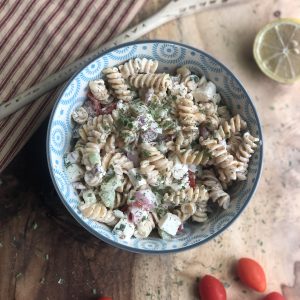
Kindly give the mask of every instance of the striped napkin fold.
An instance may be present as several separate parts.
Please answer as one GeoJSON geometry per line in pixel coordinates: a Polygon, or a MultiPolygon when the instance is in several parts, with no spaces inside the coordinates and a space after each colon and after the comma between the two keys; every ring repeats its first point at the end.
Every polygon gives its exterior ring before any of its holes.
{"type": "MultiPolygon", "coordinates": [[[[124,30],[145,2],[145,0],[28,0],[0,0],[0,98],[7,102],[12,97],[67,65],[96,48],[124,30]]],[[[51,111],[57,95],[57,90],[53,90],[39,100],[28,105],[0,122],[0,173],[4,169],[20,150],[51,111]]]]}

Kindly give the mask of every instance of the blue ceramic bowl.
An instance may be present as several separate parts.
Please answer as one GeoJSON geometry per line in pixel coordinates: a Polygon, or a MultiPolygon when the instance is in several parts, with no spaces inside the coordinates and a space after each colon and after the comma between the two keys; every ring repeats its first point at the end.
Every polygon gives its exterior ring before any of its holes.
{"type": "Polygon", "coordinates": [[[183,231],[171,241],[166,241],[156,236],[152,236],[145,239],[132,239],[128,241],[121,240],[111,233],[111,229],[105,225],[85,218],[81,214],[77,207],[79,199],[76,191],[69,182],[63,162],[63,154],[69,150],[72,130],[71,115],[72,111],[81,105],[85,101],[88,89],[88,81],[100,78],[102,69],[120,64],[129,59],[136,57],[144,57],[159,60],[159,72],[172,72],[180,66],[187,65],[195,74],[202,74],[215,83],[224,101],[234,114],[239,113],[247,122],[250,132],[262,139],[261,125],[254,105],[242,84],[230,70],[210,55],[202,51],[186,45],[168,41],[140,41],[119,46],[104,53],[73,76],[63,89],[57,100],[50,119],[47,138],[47,152],[49,168],[54,185],[63,203],[76,220],[91,233],[100,239],[114,246],[130,251],[142,253],[166,253],[182,251],[198,246],[212,239],[233,223],[241,213],[252,197],[258,183],[262,167],[263,149],[262,142],[250,161],[248,177],[246,181],[237,182],[229,192],[231,196],[231,204],[227,210],[220,209],[210,217],[209,221],[203,224],[188,224],[183,231]]]}

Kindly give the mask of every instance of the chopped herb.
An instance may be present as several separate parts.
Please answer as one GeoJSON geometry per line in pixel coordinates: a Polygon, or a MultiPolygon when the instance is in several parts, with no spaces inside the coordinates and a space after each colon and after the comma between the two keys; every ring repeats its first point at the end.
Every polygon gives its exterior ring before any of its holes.
{"type": "Polygon", "coordinates": [[[175,100],[173,101],[177,100],[177,96],[173,95],[172,98],[172,100],[175,100]]]}
{"type": "Polygon", "coordinates": [[[143,150],[142,153],[143,158],[147,158],[150,157],[151,153],[149,151],[145,150],[143,150]]]}
{"type": "Polygon", "coordinates": [[[261,247],[263,244],[263,242],[259,239],[258,238],[257,242],[261,247]]]}
{"type": "Polygon", "coordinates": [[[146,295],[148,297],[152,297],[152,294],[149,292],[147,292],[146,295]]]}
{"type": "Polygon", "coordinates": [[[146,218],[148,217],[144,216],[142,217],[142,221],[144,221],[148,219],[146,218]]]}
{"type": "Polygon", "coordinates": [[[49,255],[47,253],[45,256],[45,260],[49,260],[49,255]]]}
{"type": "Polygon", "coordinates": [[[141,175],[137,173],[135,176],[136,180],[139,181],[143,178],[142,177],[141,175]]]}
{"type": "Polygon", "coordinates": [[[180,280],[173,283],[176,284],[178,286],[182,286],[183,284],[183,280],[180,280]]]}
{"type": "Polygon", "coordinates": [[[191,142],[191,147],[195,147],[196,145],[200,145],[199,144],[198,140],[195,140],[191,142]]]}
{"type": "Polygon", "coordinates": [[[35,221],[32,226],[32,229],[35,230],[38,228],[38,225],[35,221]]]}
{"type": "Polygon", "coordinates": [[[39,284],[44,284],[45,283],[45,279],[46,278],[42,277],[39,282],[41,283],[39,284]]]}
{"type": "Polygon", "coordinates": [[[119,224],[121,225],[117,228],[115,229],[117,230],[124,231],[124,230],[126,226],[123,224],[119,224]]]}
{"type": "Polygon", "coordinates": [[[196,83],[198,83],[200,80],[198,76],[193,76],[191,79],[196,83]]]}
{"type": "Polygon", "coordinates": [[[226,289],[230,287],[230,284],[226,282],[223,282],[223,284],[226,289]]]}
{"type": "Polygon", "coordinates": [[[71,164],[67,159],[67,153],[65,153],[63,157],[64,164],[65,168],[67,168],[71,166],[71,164]]]}
{"type": "Polygon", "coordinates": [[[20,272],[14,277],[17,279],[21,277],[22,275],[22,273],[20,272]]]}
{"type": "Polygon", "coordinates": [[[163,129],[172,129],[176,127],[176,125],[174,121],[170,120],[166,119],[168,120],[163,121],[161,125],[163,129]]]}
{"type": "Polygon", "coordinates": [[[268,107],[271,109],[269,110],[275,110],[275,107],[273,106],[268,107]]]}

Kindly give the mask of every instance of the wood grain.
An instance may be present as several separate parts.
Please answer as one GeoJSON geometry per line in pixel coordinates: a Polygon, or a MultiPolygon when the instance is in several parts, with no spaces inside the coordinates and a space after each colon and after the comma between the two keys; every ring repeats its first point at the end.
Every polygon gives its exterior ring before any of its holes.
{"type": "MultiPolygon", "coordinates": [[[[147,35],[144,39],[151,38],[168,39],[183,42],[205,50],[223,62],[237,74],[253,98],[263,125],[265,147],[264,170],[255,196],[243,214],[228,230],[210,242],[196,249],[173,255],[150,256],[133,254],[109,246],[93,237],[76,223],[61,203],[53,189],[46,165],[45,146],[46,122],[1,177],[0,196],[0,299],[15,299],[19,300],[40,299],[95,299],[100,295],[112,296],[114,300],[197,299],[196,288],[196,278],[208,273],[219,277],[225,284],[230,299],[249,300],[260,300],[261,296],[241,285],[233,271],[236,260],[243,255],[259,260],[266,270],[269,291],[283,291],[287,300],[299,300],[300,224],[299,194],[300,190],[300,138],[299,134],[300,106],[298,99],[300,84],[285,86],[274,83],[259,71],[252,58],[252,45],[255,34],[262,26],[279,15],[286,17],[296,17],[300,15],[300,3],[296,0],[267,0],[250,2],[233,7],[211,11],[183,18],[165,25],[147,35]]],[[[137,23],[164,5],[168,1],[150,0],[133,22],[137,23]]]]}

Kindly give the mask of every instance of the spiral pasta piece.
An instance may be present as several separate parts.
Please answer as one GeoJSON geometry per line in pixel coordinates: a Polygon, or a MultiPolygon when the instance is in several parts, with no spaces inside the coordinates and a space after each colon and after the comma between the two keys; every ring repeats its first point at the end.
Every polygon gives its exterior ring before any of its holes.
{"type": "Polygon", "coordinates": [[[88,117],[88,113],[87,112],[84,108],[85,107],[80,107],[78,108],[74,111],[72,113],[72,118],[75,122],[79,124],[83,124],[87,121],[88,117]]]}
{"type": "Polygon", "coordinates": [[[231,135],[239,133],[240,131],[245,129],[247,125],[245,121],[243,120],[242,119],[239,114],[237,114],[228,121],[230,122],[225,121],[224,123],[220,125],[218,129],[214,131],[214,138],[215,138],[220,141],[221,140],[229,138],[231,135]]]}
{"type": "Polygon", "coordinates": [[[114,153],[116,150],[116,138],[114,134],[110,136],[109,136],[106,141],[104,147],[105,154],[106,153],[114,153]]]}
{"type": "Polygon", "coordinates": [[[215,114],[211,115],[208,115],[206,118],[205,123],[208,129],[211,130],[217,130],[220,123],[220,121],[219,117],[215,114]]]}
{"type": "Polygon", "coordinates": [[[139,73],[146,73],[146,74],[150,73],[154,73],[157,69],[158,65],[158,61],[145,58],[139,59],[141,58],[134,58],[136,59],[131,59],[127,62],[122,65],[119,66],[119,69],[123,77],[123,78],[127,79],[130,76],[135,75],[139,73]]]}
{"type": "Polygon", "coordinates": [[[173,213],[179,217],[181,221],[181,222],[185,222],[195,213],[196,209],[196,205],[193,203],[186,203],[188,204],[183,204],[185,205],[185,209],[183,212],[182,207],[182,206],[173,210],[173,213]],[[191,211],[194,213],[189,213],[185,211],[191,211]]]}
{"type": "Polygon", "coordinates": [[[148,219],[143,220],[139,223],[138,223],[135,231],[134,236],[138,238],[145,238],[149,236],[152,231],[155,227],[155,224],[151,214],[149,214],[147,218],[148,219]]]}
{"type": "Polygon", "coordinates": [[[118,222],[118,218],[113,214],[112,210],[108,210],[101,202],[96,202],[98,203],[91,203],[93,204],[87,203],[79,206],[79,208],[84,217],[112,226],[113,226],[118,222]]]}
{"type": "Polygon", "coordinates": [[[200,78],[196,75],[192,74],[190,70],[186,67],[185,66],[178,68],[176,71],[177,74],[181,76],[181,80],[180,83],[183,83],[188,89],[188,91],[192,91],[196,89],[199,81],[200,81],[200,78]]]}
{"type": "Polygon", "coordinates": [[[85,145],[87,143],[82,139],[81,138],[77,140],[74,147],[75,150],[78,150],[81,155],[83,154],[85,145]]]}
{"type": "Polygon", "coordinates": [[[205,150],[197,150],[189,149],[187,150],[182,150],[179,152],[177,152],[177,156],[178,156],[181,162],[181,163],[185,164],[202,165],[206,165],[210,159],[207,151],[205,150]]]}
{"type": "Polygon", "coordinates": [[[157,91],[163,91],[167,89],[170,86],[171,82],[169,74],[161,73],[163,74],[157,73],[159,74],[142,74],[129,76],[128,80],[129,80],[130,85],[134,86],[136,88],[152,88],[157,91]]]}
{"type": "Polygon", "coordinates": [[[126,79],[129,77],[129,76],[138,74],[138,72],[140,68],[138,61],[138,59],[130,59],[130,60],[126,62],[118,67],[120,72],[125,80],[126,79]]]}
{"type": "Polygon", "coordinates": [[[201,202],[197,204],[195,213],[192,216],[192,220],[196,222],[201,223],[206,222],[208,219],[207,210],[208,212],[207,205],[207,201],[201,201],[201,202]]]}
{"type": "Polygon", "coordinates": [[[119,208],[123,206],[127,203],[127,201],[126,197],[124,197],[122,193],[116,192],[115,195],[115,199],[113,207],[113,209],[119,208]]]}
{"type": "Polygon", "coordinates": [[[133,186],[130,180],[127,175],[124,175],[124,179],[122,185],[115,190],[118,192],[124,194],[128,194],[129,192],[133,187],[133,186]]]}
{"type": "Polygon", "coordinates": [[[108,96],[110,95],[109,94],[104,82],[104,80],[100,79],[98,80],[90,81],[89,83],[89,87],[92,94],[100,103],[105,105],[111,103],[113,100],[113,98],[108,96]]]}
{"type": "Polygon", "coordinates": [[[248,165],[249,160],[255,150],[253,149],[257,148],[257,144],[256,144],[259,140],[259,139],[253,136],[248,132],[245,132],[243,136],[243,142],[240,144],[236,153],[237,160],[241,162],[246,165],[248,165]]]}
{"type": "Polygon", "coordinates": [[[140,162],[140,173],[145,177],[148,184],[152,186],[158,186],[159,172],[156,168],[155,165],[151,164],[150,163],[148,160],[144,160],[140,162]]]}
{"type": "Polygon", "coordinates": [[[236,154],[240,145],[242,144],[243,140],[242,136],[238,133],[238,134],[231,135],[227,142],[227,151],[231,154],[235,156],[236,156],[236,154]]]}
{"type": "Polygon", "coordinates": [[[216,166],[224,169],[227,168],[237,168],[237,162],[235,161],[233,156],[227,152],[226,148],[223,144],[219,144],[216,140],[212,139],[208,139],[201,142],[201,145],[207,148],[213,159],[216,166]]]}
{"type": "Polygon", "coordinates": [[[114,92],[117,99],[122,100],[126,102],[130,101],[132,98],[131,92],[122,75],[116,67],[112,67],[114,68],[107,68],[102,71],[102,72],[106,77],[109,84],[114,92]]]}
{"type": "Polygon", "coordinates": [[[201,179],[202,183],[206,186],[209,192],[209,196],[212,200],[213,202],[217,202],[221,207],[226,208],[228,207],[230,202],[230,198],[229,194],[224,191],[220,182],[213,171],[211,170],[204,170],[202,174],[201,179]]]}
{"type": "Polygon", "coordinates": [[[167,159],[157,148],[147,143],[142,143],[140,146],[145,156],[147,156],[147,160],[150,164],[154,166],[156,170],[157,170],[161,173],[164,174],[168,171],[169,171],[172,166],[172,162],[167,159]]]}
{"type": "Polygon", "coordinates": [[[205,116],[201,113],[199,112],[198,108],[194,103],[192,99],[185,98],[181,98],[177,100],[176,99],[177,111],[178,116],[181,126],[182,124],[182,131],[185,132],[190,133],[194,131],[198,131],[198,128],[195,126],[205,120],[205,116]]]}
{"type": "Polygon", "coordinates": [[[204,201],[208,200],[209,197],[208,192],[204,185],[200,185],[199,187],[198,185],[194,188],[188,188],[188,189],[170,193],[166,193],[163,198],[164,202],[165,203],[169,203],[176,206],[180,204],[191,202],[195,203],[197,202],[204,201]]]}

